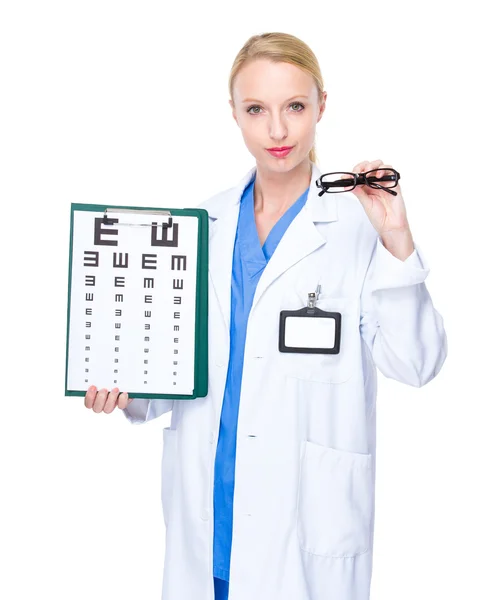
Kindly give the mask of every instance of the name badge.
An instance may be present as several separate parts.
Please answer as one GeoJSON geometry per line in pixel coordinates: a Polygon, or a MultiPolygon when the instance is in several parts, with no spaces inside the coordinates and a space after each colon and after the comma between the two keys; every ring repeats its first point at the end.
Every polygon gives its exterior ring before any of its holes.
{"type": "Polygon", "coordinates": [[[308,305],[298,310],[284,310],[280,311],[279,335],[279,351],[284,352],[329,354],[338,354],[340,350],[341,328],[341,313],[324,311],[315,306],[320,290],[319,284],[315,292],[308,293],[308,305]]]}

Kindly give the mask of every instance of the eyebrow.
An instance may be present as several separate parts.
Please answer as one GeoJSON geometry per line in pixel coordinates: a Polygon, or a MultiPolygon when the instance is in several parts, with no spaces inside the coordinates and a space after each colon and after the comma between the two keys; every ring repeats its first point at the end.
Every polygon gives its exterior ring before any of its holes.
{"type": "MultiPolygon", "coordinates": [[[[261,101],[256,99],[251,98],[247,98],[243,100],[242,99],[242,103],[251,102],[256,102],[261,103],[261,101]]],[[[296,98],[310,98],[306,95],[295,95],[287,100],[287,102],[296,98]]]]}

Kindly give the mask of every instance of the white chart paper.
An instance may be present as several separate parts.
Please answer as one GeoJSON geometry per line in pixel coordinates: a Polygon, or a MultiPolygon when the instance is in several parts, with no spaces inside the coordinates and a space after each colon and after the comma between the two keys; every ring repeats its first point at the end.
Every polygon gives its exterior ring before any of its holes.
{"type": "Polygon", "coordinates": [[[151,214],[143,212],[108,212],[109,225],[103,222],[104,212],[74,210],[68,350],[67,389],[86,392],[90,385],[109,390],[117,386],[123,392],[165,394],[193,394],[194,385],[198,218],[192,216],[151,214]]]}

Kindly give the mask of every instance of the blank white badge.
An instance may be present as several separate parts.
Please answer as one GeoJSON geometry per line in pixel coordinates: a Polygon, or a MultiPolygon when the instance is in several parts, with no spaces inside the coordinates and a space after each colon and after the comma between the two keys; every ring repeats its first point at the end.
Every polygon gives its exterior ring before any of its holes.
{"type": "Polygon", "coordinates": [[[299,348],[322,348],[333,349],[335,345],[335,331],[336,325],[335,318],[331,317],[322,318],[316,317],[305,317],[287,316],[285,319],[285,329],[284,342],[286,347],[299,348]]]}

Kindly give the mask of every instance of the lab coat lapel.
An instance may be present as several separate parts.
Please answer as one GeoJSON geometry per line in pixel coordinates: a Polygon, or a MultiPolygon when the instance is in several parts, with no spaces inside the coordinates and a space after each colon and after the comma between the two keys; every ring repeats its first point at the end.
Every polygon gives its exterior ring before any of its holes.
{"type": "Polygon", "coordinates": [[[212,198],[210,204],[207,200],[202,206],[208,211],[208,215],[216,220],[210,225],[209,240],[209,273],[226,327],[228,336],[230,329],[231,285],[234,247],[240,204],[240,200],[242,193],[254,174],[257,167],[253,167],[241,180],[237,186],[212,198]]]}
{"type": "MultiPolygon", "coordinates": [[[[258,283],[252,305],[251,313],[269,285],[294,264],[327,242],[315,226],[316,222],[338,221],[337,198],[340,194],[325,194],[318,196],[320,189],[316,187],[316,181],[322,174],[314,162],[312,164],[312,173],[308,195],[305,205],[289,226],[279,243],[261,276],[258,283]]],[[[209,203],[203,204],[210,216],[215,219],[211,226],[209,238],[210,248],[209,271],[227,330],[230,331],[230,315],[232,263],[241,196],[245,188],[252,178],[256,170],[256,165],[243,177],[237,186],[216,197],[209,203]]]]}

